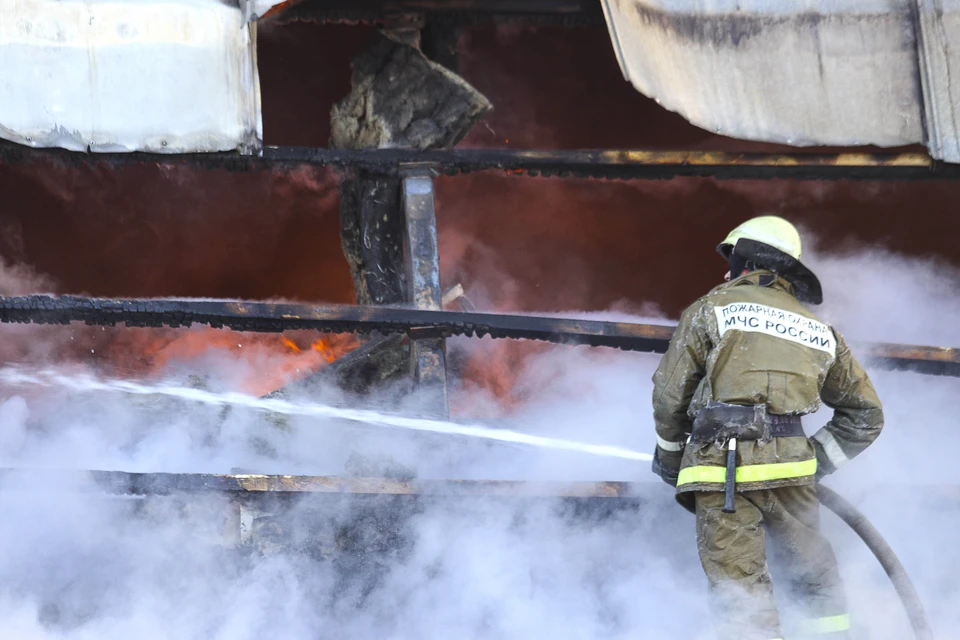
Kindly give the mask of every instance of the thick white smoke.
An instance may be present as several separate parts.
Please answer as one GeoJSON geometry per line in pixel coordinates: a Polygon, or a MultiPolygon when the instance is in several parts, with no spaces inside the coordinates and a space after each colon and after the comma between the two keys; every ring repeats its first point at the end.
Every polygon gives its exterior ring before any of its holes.
{"type": "MultiPolygon", "coordinates": [[[[880,439],[868,450],[826,482],[854,502],[881,531],[901,559],[927,607],[937,637],[952,637],[960,619],[955,603],[960,596],[960,581],[955,577],[960,555],[950,543],[950,533],[957,525],[955,501],[957,479],[947,453],[960,443],[957,421],[960,410],[960,379],[907,372],[869,370],[884,406],[886,424],[880,439]]],[[[816,255],[809,261],[824,283],[825,301],[821,314],[851,341],[871,341],[953,347],[960,346],[960,326],[951,320],[960,311],[959,270],[934,260],[910,259],[882,249],[833,255],[816,255]]],[[[875,562],[861,542],[832,517],[826,518],[842,564],[854,610],[874,638],[910,637],[900,605],[875,562]]],[[[829,411],[821,411],[816,418],[828,419],[829,411]]]]}
{"type": "MultiPolygon", "coordinates": [[[[421,477],[536,480],[621,480],[648,483],[639,500],[622,503],[526,498],[432,498],[414,505],[404,498],[326,496],[290,505],[260,505],[265,514],[291,508],[277,523],[279,545],[271,543],[269,518],[262,519],[256,544],[239,546],[229,541],[237,509],[230,496],[207,493],[153,498],[111,497],[45,482],[0,481],[0,625],[2,637],[35,639],[180,638],[252,639],[268,635],[296,640],[321,637],[388,638],[711,638],[703,576],[697,559],[692,517],[674,504],[671,490],[650,474],[648,464],[436,435],[412,434],[300,417],[279,422],[260,413],[175,400],[24,387],[6,390],[0,410],[0,467],[95,469],[152,472],[343,474],[352,454],[392,455],[401,464],[415,465],[421,477]]],[[[944,485],[956,484],[949,455],[959,442],[954,425],[960,406],[960,379],[870,370],[886,408],[887,426],[878,443],[827,481],[860,506],[888,538],[916,582],[942,638],[960,622],[955,605],[960,589],[955,573],[960,554],[950,542],[958,517],[944,485]]],[[[527,402],[512,411],[492,408],[509,426],[537,434],[651,451],[653,444],[650,378],[659,358],[650,355],[559,345],[527,359],[517,381],[527,402]]],[[[810,260],[827,287],[822,315],[850,339],[960,345],[960,331],[949,321],[960,302],[953,270],[885,253],[815,256],[810,260]]],[[[824,524],[837,546],[857,628],[877,640],[909,637],[904,616],[891,587],[861,543],[828,514],[824,524]]],[[[227,390],[241,363],[224,354],[204,360],[203,374],[211,391],[227,390]]],[[[478,358],[493,342],[460,340],[478,358]]],[[[320,401],[345,403],[335,389],[322,389],[320,401]]],[[[806,424],[810,433],[829,415],[823,411],[806,424]]],[[[479,395],[462,407],[496,402],[479,395]]],[[[24,340],[20,329],[2,335],[24,340]]]]}

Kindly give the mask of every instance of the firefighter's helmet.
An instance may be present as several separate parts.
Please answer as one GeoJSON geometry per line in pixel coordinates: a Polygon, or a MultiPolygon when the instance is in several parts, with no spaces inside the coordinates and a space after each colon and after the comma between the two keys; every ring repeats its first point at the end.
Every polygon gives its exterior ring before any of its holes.
{"type": "Polygon", "coordinates": [[[753,218],[741,224],[731,231],[726,238],[718,247],[718,251],[727,259],[740,239],[744,239],[756,241],[771,246],[796,260],[800,259],[802,250],[800,236],[793,224],[778,216],[767,215],[753,218]]]}
{"type": "Polygon", "coordinates": [[[733,253],[758,266],[776,273],[793,284],[796,297],[802,301],[817,304],[822,303],[822,289],[819,281],[813,273],[799,261],[802,251],[800,235],[793,224],[780,217],[768,215],[753,218],[743,223],[730,232],[717,248],[718,253],[728,261],[733,253]]]}

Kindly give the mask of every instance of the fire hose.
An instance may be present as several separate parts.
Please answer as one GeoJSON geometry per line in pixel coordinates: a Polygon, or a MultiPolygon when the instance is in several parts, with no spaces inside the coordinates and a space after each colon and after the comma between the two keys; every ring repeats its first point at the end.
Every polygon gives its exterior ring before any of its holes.
{"type": "Polygon", "coordinates": [[[860,511],[833,490],[819,483],[817,487],[820,502],[848,525],[864,542],[879,562],[892,583],[905,609],[916,640],[933,640],[934,636],[923,606],[914,585],[903,566],[892,549],[879,532],[860,511]]]}

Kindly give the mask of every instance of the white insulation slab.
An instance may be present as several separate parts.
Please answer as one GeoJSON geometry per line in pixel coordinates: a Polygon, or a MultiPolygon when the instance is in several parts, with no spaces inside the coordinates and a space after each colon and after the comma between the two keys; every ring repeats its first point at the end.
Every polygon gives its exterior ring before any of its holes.
{"type": "Polygon", "coordinates": [[[934,158],[960,163],[960,128],[955,118],[960,92],[949,80],[960,75],[960,0],[603,0],[610,34],[623,73],[636,89],[705,129],[736,138],[802,146],[823,145],[876,145],[885,147],[924,143],[934,158]]]}
{"type": "Polygon", "coordinates": [[[0,0],[0,137],[33,147],[60,147],[74,151],[113,152],[143,151],[165,153],[209,152],[235,150],[250,152],[259,149],[262,136],[255,42],[256,23],[248,23],[239,4],[224,0],[0,0]]]}

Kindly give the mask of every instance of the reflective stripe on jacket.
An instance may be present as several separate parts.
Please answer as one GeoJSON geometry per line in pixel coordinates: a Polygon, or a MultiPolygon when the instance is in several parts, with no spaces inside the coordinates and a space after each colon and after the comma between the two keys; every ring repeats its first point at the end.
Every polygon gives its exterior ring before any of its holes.
{"type": "MultiPolygon", "coordinates": [[[[745,490],[812,483],[819,463],[828,473],[863,450],[878,437],[883,423],[882,408],[870,379],[854,358],[840,334],[814,316],[793,296],[791,284],[769,272],[758,270],[718,287],[686,309],[654,377],[653,405],[658,442],[683,443],[691,433],[693,419],[709,400],[742,405],[766,404],[770,413],[804,415],[817,411],[822,403],[835,410],[832,420],[812,437],[820,444],[819,453],[807,437],[778,437],[769,442],[745,441],[738,443],[738,490],[745,490]]],[[[690,444],[683,449],[678,492],[723,490],[725,451],[712,443],[690,444]]]]}

